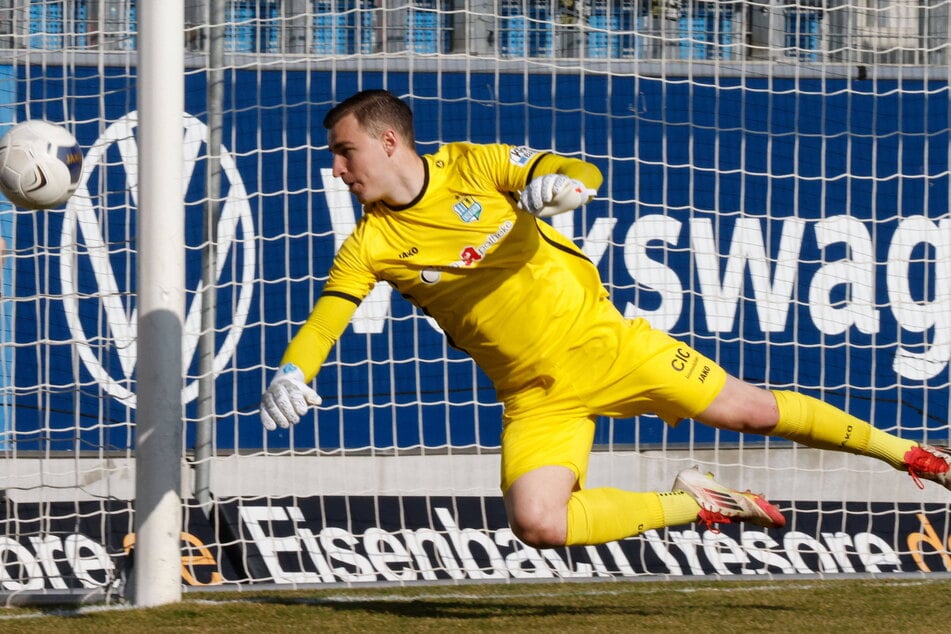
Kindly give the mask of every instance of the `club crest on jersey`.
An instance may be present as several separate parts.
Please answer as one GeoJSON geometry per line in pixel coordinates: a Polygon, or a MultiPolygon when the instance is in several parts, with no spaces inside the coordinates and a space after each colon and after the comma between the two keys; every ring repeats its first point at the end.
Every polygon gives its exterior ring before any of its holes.
{"type": "Polygon", "coordinates": [[[536,155],[538,152],[526,146],[520,146],[510,149],[509,159],[512,164],[517,166],[524,167],[532,157],[536,155]]]}
{"type": "Polygon", "coordinates": [[[453,209],[462,220],[467,223],[474,222],[479,219],[483,208],[480,203],[470,196],[465,196],[460,201],[453,205],[453,209]]]}

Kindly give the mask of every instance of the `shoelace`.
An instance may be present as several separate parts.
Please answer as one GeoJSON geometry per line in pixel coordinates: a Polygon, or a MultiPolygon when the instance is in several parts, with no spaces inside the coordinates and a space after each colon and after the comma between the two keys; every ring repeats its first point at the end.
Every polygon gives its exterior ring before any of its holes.
{"type": "Polygon", "coordinates": [[[907,463],[907,469],[909,474],[918,488],[924,490],[924,485],[919,476],[919,473],[925,474],[928,473],[946,473],[949,469],[949,464],[945,459],[926,450],[921,448],[916,448],[911,451],[912,455],[912,461],[907,463]]]}
{"type": "Polygon", "coordinates": [[[730,517],[702,508],[698,514],[698,523],[704,525],[706,529],[715,534],[719,534],[720,531],[716,524],[729,524],[735,521],[730,517]]]}

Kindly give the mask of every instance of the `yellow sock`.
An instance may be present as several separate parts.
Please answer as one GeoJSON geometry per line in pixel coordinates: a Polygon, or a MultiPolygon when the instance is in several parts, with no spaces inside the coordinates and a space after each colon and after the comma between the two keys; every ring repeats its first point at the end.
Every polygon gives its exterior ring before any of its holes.
{"type": "Polygon", "coordinates": [[[567,517],[568,523],[566,545],[588,545],[605,543],[640,534],[648,530],[695,521],[699,510],[697,503],[685,492],[632,492],[607,487],[577,491],[569,498],[567,517]]]}
{"type": "Polygon", "coordinates": [[[799,393],[787,391],[774,391],[779,413],[779,422],[770,435],[783,437],[814,448],[836,450],[878,458],[898,469],[904,468],[904,454],[918,444],[914,441],[906,440],[882,431],[867,423],[827,403],[799,393]]]}

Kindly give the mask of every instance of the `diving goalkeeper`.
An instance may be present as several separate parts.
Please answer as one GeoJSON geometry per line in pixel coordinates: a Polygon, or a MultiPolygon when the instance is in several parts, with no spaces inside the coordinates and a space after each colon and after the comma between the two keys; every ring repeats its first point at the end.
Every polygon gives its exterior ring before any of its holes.
{"type": "Polygon", "coordinates": [[[610,301],[596,268],[573,243],[540,219],[586,204],[603,181],[598,167],[583,161],[501,144],[448,143],[429,156],[416,154],[412,110],[401,100],[381,89],[357,93],[328,111],[325,119],[334,172],[364,206],[364,214],[336,255],[325,286],[309,318],[287,346],[279,370],[262,398],[261,419],[267,430],[292,425],[321,399],[309,385],[358,306],[378,282],[385,281],[437,321],[453,345],[469,354],[492,381],[504,409],[501,445],[501,487],[510,525],[520,539],[535,548],[610,542],[654,529],[698,521],[707,524],[746,521],[765,527],[783,527],[785,517],[762,496],[729,488],[693,468],[680,472],[669,492],[635,492],[612,488],[585,488],[585,479],[597,416],[628,417],[654,412],[672,426],[685,417],[725,430],[784,437],[812,447],[867,455],[951,489],[951,453],[890,435],[826,403],[794,392],[765,390],[730,376],[712,360],[640,319],[626,319],[610,301]]]}

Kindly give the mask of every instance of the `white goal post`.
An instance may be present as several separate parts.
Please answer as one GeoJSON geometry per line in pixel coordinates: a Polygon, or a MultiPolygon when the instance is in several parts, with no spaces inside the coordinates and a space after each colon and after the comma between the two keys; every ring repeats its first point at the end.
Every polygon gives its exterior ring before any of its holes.
{"type": "Polygon", "coordinates": [[[182,382],[185,298],[185,220],[183,190],[184,147],[182,131],[184,122],[183,46],[169,46],[169,42],[183,42],[184,14],[182,2],[144,2],[138,14],[148,27],[137,32],[138,91],[138,122],[136,140],[140,148],[135,249],[137,255],[135,343],[136,350],[135,489],[134,521],[135,535],[133,584],[127,593],[141,607],[180,601],[180,534],[183,521],[181,476],[182,446],[182,382]]]}
{"type": "Polygon", "coordinates": [[[0,594],[6,602],[119,597],[142,568],[135,560],[137,479],[180,482],[180,561],[161,567],[170,585],[138,604],[176,600],[181,590],[601,577],[634,578],[940,573],[951,571],[949,493],[929,483],[919,491],[908,478],[871,459],[808,450],[783,441],[719,432],[688,421],[670,429],[655,417],[599,421],[588,484],[643,490],[668,490],[677,471],[694,463],[777,501],[790,522],[782,531],[684,526],[595,547],[537,551],[519,542],[506,524],[498,487],[500,410],[487,379],[419,311],[381,284],[364,303],[314,383],[325,403],[293,429],[268,433],[260,426],[257,405],[288,341],[312,308],[334,254],[360,215],[357,203],[331,174],[322,117],[332,105],[360,89],[384,87],[406,99],[417,114],[417,143],[425,153],[448,141],[503,142],[585,158],[601,167],[606,181],[592,204],[552,220],[598,267],[616,306],[682,338],[746,381],[815,394],[890,432],[939,445],[948,445],[951,348],[951,120],[948,4],[860,0],[723,2],[603,0],[185,0],[181,54],[182,125],[164,131],[181,144],[181,157],[148,150],[140,97],[157,85],[136,47],[155,30],[158,5],[147,0],[0,0],[0,130],[25,119],[47,119],[70,128],[86,154],[81,186],[63,209],[36,213],[0,201],[2,280],[0,316],[0,594]],[[151,286],[141,270],[174,273],[159,255],[185,258],[181,347],[180,454],[149,476],[136,471],[148,399],[141,398],[147,338],[139,328],[151,286]],[[185,205],[182,235],[149,252],[140,248],[149,178],[162,180],[163,160],[182,180],[163,193],[185,205]]]}

